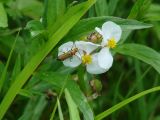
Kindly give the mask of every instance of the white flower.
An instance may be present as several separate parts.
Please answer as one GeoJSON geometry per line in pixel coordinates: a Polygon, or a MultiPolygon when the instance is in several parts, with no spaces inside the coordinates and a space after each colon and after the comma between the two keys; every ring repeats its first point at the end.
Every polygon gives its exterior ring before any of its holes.
{"type": "Polygon", "coordinates": [[[106,22],[102,25],[102,29],[95,27],[96,31],[100,33],[102,36],[103,37],[101,45],[98,45],[90,42],[80,41],[76,41],[75,43],[71,42],[68,42],[64,44],[59,47],[59,51],[58,55],[60,56],[61,54],[64,58],[63,54],[64,55],[70,56],[63,60],[64,65],[67,66],[72,67],[76,67],[80,65],[82,63],[87,66],[86,67],[87,71],[92,74],[99,74],[104,73],[109,70],[113,63],[113,58],[111,53],[108,49],[116,47],[117,42],[119,41],[122,33],[121,27],[113,22],[110,21],[106,22]],[[94,51],[99,47],[103,48],[97,54],[97,51],[94,51]]]}
{"type": "MultiPolygon", "coordinates": [[[[81,64],[81,60],[76,54],[71,57],[67,58],[68,59],[63,60],[63,64],[66,66],[71,67],[76,67],[80,65],[81,64]]],[[[63,55],[71,50],[75,49],[76,48],[73,42],[68,42],[66,43],[65,43],[58,48],[58,56],[63,55]]]]}
{"type": "MultiPolygon", "coordinates": [[[[91,53],[96,51],[93,50],[96,50],[99,46],[100,48],[100,45],[94,44],[90,42],[78,41],[76,42],[75,43],[75,44],[79,50],[79,54],[80,52],[79,56],[81,57],[82,63],[86,65],[86,68],[87,72],[91,73],[92,74],[98,74],[105,73],[108,69],[108,66],[110,68],[111,64],[110,66],[110,62],[109,65],[106,65],[107,67],[100,67],[98,59],[98,53],[91,53]]],[[[108,58],[110,56],[111,59],[112,57],[112,55],[108,52],[110,54],[107,54],[108,58]]]]}
{"type": "MultiPolygon", "coordinates": [[[[94,44],[90,42],[78,41],[74,43],[70,41],[70,42],[65,43],[59,47],[58,52],[58,56],[65,55],[66,57],[66,59],[63,60],[63,64],[66,66],[71,67],[75,67],[79,66],[83,61],[84,63],[83,58],[84,53],[86,53],[86,55],[89,54],[100,46],[101,45],[94,44]],[[68,53],[74,50],[74,49],[78,49],[76,50],[78,51],[73,54],[74,53],[70,53],[74,55],[71,55],[71,56],[67,58],[67,52],[68,53]]],[[[89,60],[88,58],[88,62],[86,61],[87,64],[89,62],[89,60]]]]}
{"type": "Polygon", "coordinates": [[[68,42],[59,47],[59,54],[57,55],[61,55],[67,52],[72,49],[77,48],[78,48],[78,50],[72,58],[68,58],[63,61],[64,65],[67,66],[72,67],[76,67],[82,63],[86,66],[87,71],[92,74],[100,74],[105,72],[112,66],[113,60],[112,56],[109,51],[110,50],[105,50],[107,51],[103,54],[100,54],[104,52],[97,53],[93,53],[100,45],[95,44],[90,42],[78,41],[76,41],[75,44],[72,42],[68,42]],[[107,59],[106,62],[101,60],[103,60],[104,60],[103,58],[108,58],[107,59]],[[102,58],[103,59],[99,59],[98,56],[101,56],[102,58]],[[105,62],[105,64],[104,64],[100,62],[105,62]]]}
{"type": "Polygon", "coordinates": [[[93,51],[97,49],[100,45],[94,44],[90,42],[78,41],[76,42],[75,43],[75,44],[79,50],[80,55],[79,53],[79,55],[81,58],[83,64],[87,66],[86,67],[87,72],[91,73],[92,74],[99,74],[103,73],[107,71],[106,69],[100,67],[98,63],[98,58],[97,60],[98,53],[94,53],[92,54],[93,51]]]}
{"type": "Polygon", "coordinates": [[[101,45],[104,47],[113,48],[115,47],[117,43],[120,39],[121,38],[122,30],[120,26],[113,22],[110,21],[106,22],[102,25],[102,29],[101,29],[97,27],[94,29],[101,34],[103,38],[102,41],[101,45]]]}
{"type": "Polygon", "coordinates": [[[103,37],[102,42],[101,44],[102,48],[98,54],[98,63],[101,68],[108,69],[112,66],[113,60],[113,58],[109,50],[109,48],[113,48],[116,47],[117,43],[120,39],[121,37],[122,31],[121,27],[113,22],[109,21],[107,22],[106,22],[102,25],[102,29],[101,29],[97,27],[95,28],[97,32],[99,32],[102,36],[103,37]]]}
{"type": "Polygon", "coordinates": [[[98,63],[101,68],[106,69],[107,72],[111,67],[113,63],[113,57],[111,53],[108,48],[104,47],[106,48],[102,48],[98,54],[97,59],[98,59],[98,63]]]}

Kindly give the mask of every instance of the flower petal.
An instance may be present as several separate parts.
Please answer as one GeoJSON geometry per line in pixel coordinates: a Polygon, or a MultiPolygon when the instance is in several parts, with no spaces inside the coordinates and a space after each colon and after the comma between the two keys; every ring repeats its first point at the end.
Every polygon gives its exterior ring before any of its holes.
{"type": "Polygon", "coordinates": [[[93,54],[92,57],[92,63],[87,65],[86,68],[87,66],[87,72],[91,73],[92,74],[101,74],[106,72],[107,70],[108,69],[104,69],[99,66],[97,56],[98,58],[98,54],[96,53],[97,54],[93,54]]]}
{"type": "Polygon", "coordinates": [[[89,42],[81,41],[77,41],[76,40],[75,45],[80,51],[84,51],[88,54],[89,54],[99,47],[100,45],[89,42]]]}
{"type": "Polygon", "coordinates": [[[70,42],[65,43],[61,45],[58,49],[58,56],[64,53],[64,52],[68,52],[70,50],[74,48],[74,46],[73,42],[70,41],[70,42]]]}
{"type": "Polygon", "coordinates": [[[98,63],[100,67],[108,70],[112,65],[113,61],[113,58],[108,48],[104,47],[106,48],[102,48],[100,52],[98,54],[98,63]]]}
{"type": "Polygon", "coordinates": [[[104,36],[101,43],[101,47],[102,45],[103,47],[107,45],[107,42],[109,38],[105,39],[104,36]]]}
{"type": "Polygon", "coordinates": [[[80,65],[81,63],[81,59],[77,56],[74,55],[74,56],[63,61],[63,63],[65,66],[72,67],[76,67],[80,65]]]}
{"type": "Polygon", "coordinates": [[[102,39],[106,42],[108,39],[114,38],[116,41],[117,43],[119,41],[122,33],[122,30],[120,26],[115,23],[111,21],[107,21],[109,22],[105,22],[102,26],[103,38],[105,39],[102,39]]]}
{"type": "Polygon", "coordinates": [[[99,34],[103,35],[103,33],[101,29],[97,27],[95,29],[99,34]]]}

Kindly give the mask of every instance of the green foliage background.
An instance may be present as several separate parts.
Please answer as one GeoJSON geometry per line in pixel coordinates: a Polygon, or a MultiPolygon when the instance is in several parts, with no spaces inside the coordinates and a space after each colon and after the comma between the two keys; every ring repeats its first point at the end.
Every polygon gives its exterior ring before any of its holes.
{"type": "Polygon", "coordinates": [[[77,0],[79,1],[68,0],[0,0],[0,119],[9,120],[53,120],[78,120],[82,119],[89,120],[99,120],[103,119],[108,120],[160,120],[160,116],[159,112],[160,106],[160,99],[159,95],[160,85],[160,37],[160,0],[87,0],[77,0]],[[111,69],[107,72],[103,74],[94,76],[87,73],[83,67],[74,68],[67,68],[59,61],[57,61],[57,48],[63,43],[70,41],[81,40],[93,31],[96,26],[101,26],[104,22],[110,20],[120,25],[123,31],[122,38],[116,49],[111,50],[114,55],[114,63],[111,69]],[[98,85],[103,88],[95,91],[89,83],[92,79],[98,79],[98,85]],[[94,96],[98,94],[98,98],[94,96]]]}

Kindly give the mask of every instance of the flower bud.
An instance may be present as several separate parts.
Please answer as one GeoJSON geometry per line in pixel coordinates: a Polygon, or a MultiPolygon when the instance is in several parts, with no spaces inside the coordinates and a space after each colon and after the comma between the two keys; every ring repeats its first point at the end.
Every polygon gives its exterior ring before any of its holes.
{"type": "Polygon", "coordinates": [[[100,80],[96,79],[93,80],[92,81],[91,79],[90,84],[94,92],[100,92],[102,89],[102,84],[100,80]]]}

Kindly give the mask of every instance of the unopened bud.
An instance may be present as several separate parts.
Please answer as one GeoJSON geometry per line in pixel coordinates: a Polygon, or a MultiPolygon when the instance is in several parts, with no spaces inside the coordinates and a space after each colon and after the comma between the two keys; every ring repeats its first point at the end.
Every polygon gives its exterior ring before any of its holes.
{"type": "Polygon", "coordinates": [[[91,79],[90,84],[94,92],[100,92],[102,89],[102,84],[100,80],[96,79],[93,80],[92,81],[91,79]]]}

